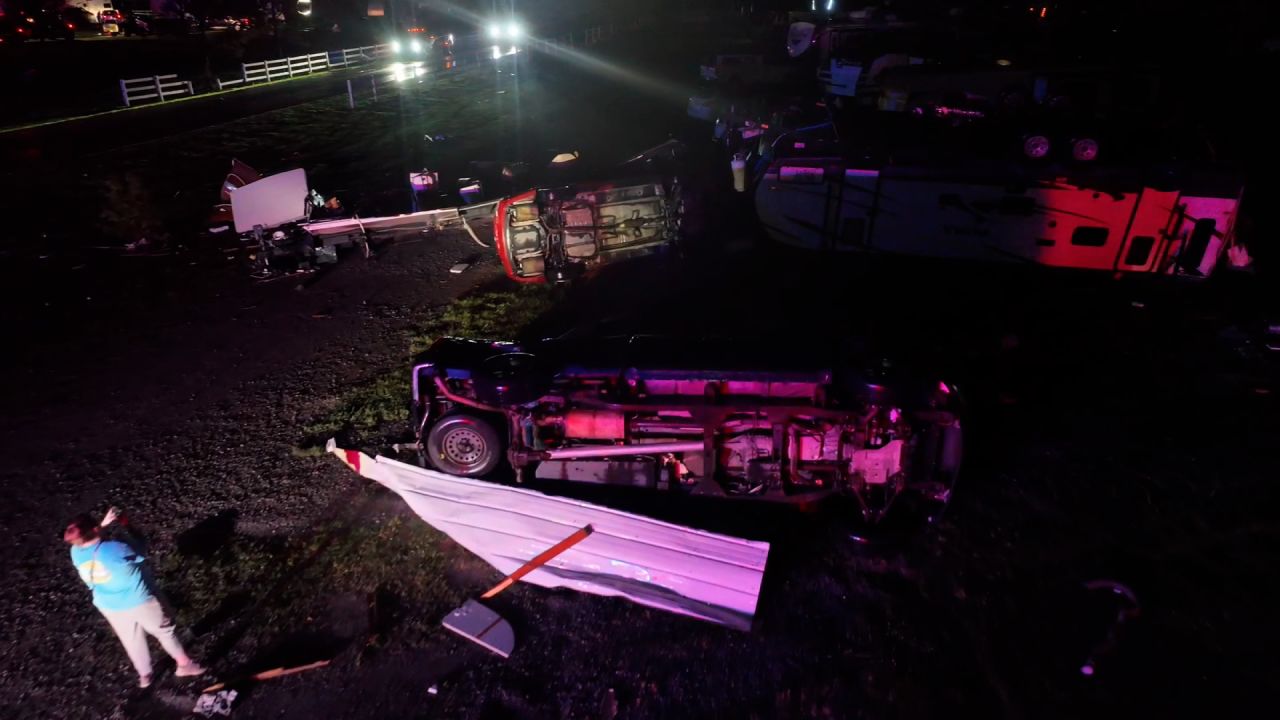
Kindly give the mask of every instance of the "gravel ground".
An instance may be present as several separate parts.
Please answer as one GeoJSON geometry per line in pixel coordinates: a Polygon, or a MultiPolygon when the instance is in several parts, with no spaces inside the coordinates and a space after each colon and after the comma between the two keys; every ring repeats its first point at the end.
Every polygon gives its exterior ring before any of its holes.
{"type": "Polygon", "coordinates": [[[357,478],[333,464],[291,457],[301,420],[322,412],[343,387],[405,364],[410,320],[497,275],[497,261],[485,262],[461,276],[448,274],[449,266],[475,249],[466,236],[446,236],[438,242],[396,245],[369,262],[345,263],[301,292],[287,281],[259,286],[233,280],[212,295],[188,297],[186,306],[157,305],[133,309],[128,331],[91,334],[92,341],[74,356],[57,351],[45,364],[24,364],[7,400],[3,432],[10,463],[0,477],[11,497],[2,528],[25,552],[7,569],[2,601],[6,660],[1,678],[3,717],[104,717],[118,698],[106,689],[128,687],[132,681],[108,631],[73,580],[58,533],[68,514],[113,503],[128,509],[164,554],[177,534],[229,508],[238,512],[240,530],[270,536],[299,532],[336,510],[329,505],[357,486],[357,478]]]}

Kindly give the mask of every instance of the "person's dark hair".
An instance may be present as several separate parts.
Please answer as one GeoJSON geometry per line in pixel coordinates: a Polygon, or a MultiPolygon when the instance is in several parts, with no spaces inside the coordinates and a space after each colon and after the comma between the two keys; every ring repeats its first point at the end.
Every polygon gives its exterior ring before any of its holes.
{"type": "Polygon", "coordinates": [[[81,537],[88,538],[94,537],[98,531],[98,524],[89,513],[82,513],[69,520],[67,527],[75,527],[81,537]]]}

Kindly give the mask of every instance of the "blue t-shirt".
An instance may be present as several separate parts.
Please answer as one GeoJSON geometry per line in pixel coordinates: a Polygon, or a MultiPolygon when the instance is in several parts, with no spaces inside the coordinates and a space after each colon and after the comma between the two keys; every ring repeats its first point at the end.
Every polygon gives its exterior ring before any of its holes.
{"type": "Polygon", "coordinates": [[[114,611],[131,609],[151,600],[153,596],[145,582],[142,570],[143,557],[126,544],[118,541],[99,541],[85,546],[72,546],[70,551],[71,559],[81,578],[93,592],[93,604],[101,610],[114,611]]]}

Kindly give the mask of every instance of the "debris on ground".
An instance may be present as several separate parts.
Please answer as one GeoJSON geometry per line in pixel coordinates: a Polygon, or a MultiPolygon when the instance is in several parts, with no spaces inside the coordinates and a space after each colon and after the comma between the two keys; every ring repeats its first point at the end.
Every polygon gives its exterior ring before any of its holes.
{"type": "Polygon", "coordinates": [[[570,531],[591,525],[591,537],[523,576],[526,582],[549,588],[563,587],[586,593],[625,598],[645,606],[745,630],[750,628],[755,615],[770,543],[703,531],[572,499],[434,471],[357,451],[341,449],[331,438],[325,448],[358,473],[395,491],[422,519],[504,574],[513,574],[548,547],[563,540],[570,531]]]}
{"type": "MultiPolygon", "coordinates": [[[[506,658],[514,649],[514,633],[509,623],[494,611],[472,599],[468,599],[464,605],[451,612],[442,622],[445,628],[506,658]]],[[[541,567],[590,535],[593,529],[588,525],[580,529],[530,560],[482,595],[480,599],[491,599],[526,575],[541,567]]]]}
{"type": "MultiPolygon", "coordinates": [[[[249,677],[248,680],[259,681],[286,676],[324,667],[329,665],[331,661],[323,660],[304,665],[288,668],[281,667],[266,671],[260,672],[249,677]]],[[[203,692],[207,694],[216,692],[226,687],[228,683],[222,682],[205,688],[203,692]]]]}
{"type": "Polygon", "coordinates": [[[234,702],[238,693],[234,690],[224,690],[214,693],[201,694],[191,712],[207,718],[219,716],[229,716],[234,702]]]}

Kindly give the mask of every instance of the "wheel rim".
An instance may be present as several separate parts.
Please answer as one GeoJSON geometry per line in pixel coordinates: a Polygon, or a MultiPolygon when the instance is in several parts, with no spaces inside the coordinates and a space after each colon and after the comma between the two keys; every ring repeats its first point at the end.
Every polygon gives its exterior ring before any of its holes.
{"type": "Polygon", "coordinates": [[[1050,145],[1049,140],[1043,136],[1031,136],[1024,141],[1024,151],[1027,157],[1034,159],[1041,159],[1047,156],[1049,151],[1050,145]]]}
{"type": "Polygon", "coordinates": [[[480,464],[486,456],[487,446],[485,439],[480,433],[470,428],[459,428],[449,432],[444,438],[441,444],[441,452],[448,461],[456,465],[464,467],[472,467],[480,464]]]}
{"type": "Polygon", "coordinates": [[[1098,153],[1099,148],[1097,142],[1091,139],[1082,139],[1074,143],[1073,148],[1073,158],[1079,161],[1089,161],[1095,159],[1098,153]]]}

